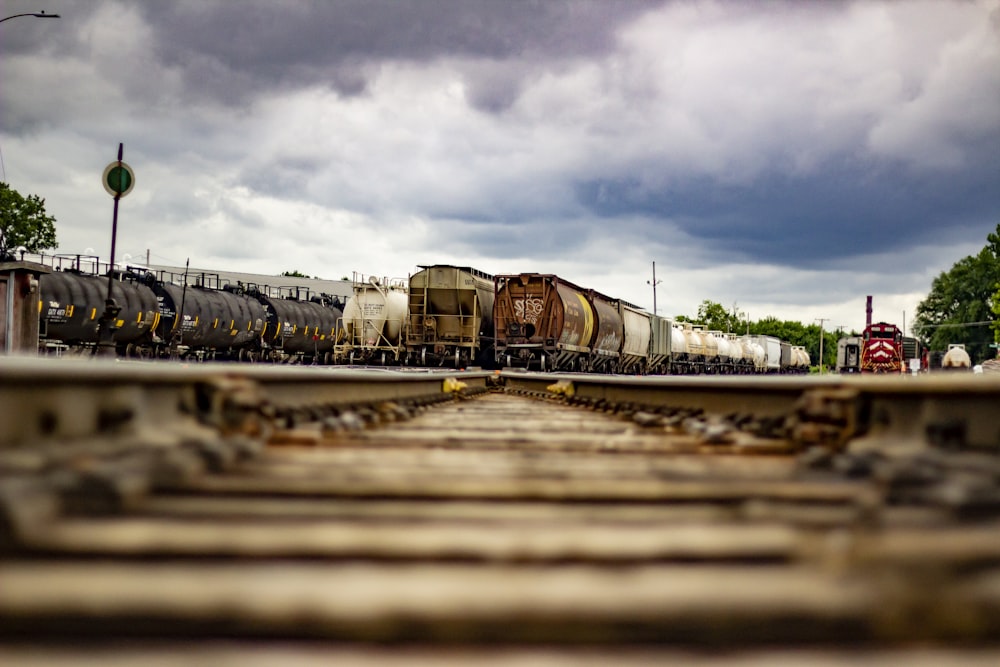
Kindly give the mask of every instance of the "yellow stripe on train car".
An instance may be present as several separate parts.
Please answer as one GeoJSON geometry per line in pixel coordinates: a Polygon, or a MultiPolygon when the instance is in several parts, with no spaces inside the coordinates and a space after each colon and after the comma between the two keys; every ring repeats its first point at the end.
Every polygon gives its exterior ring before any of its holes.
{"type": "Polygon", "coordinates": [[[96,318],[96,307],[94,308],[92,308],[92,313],[91,311],[90,319],[93,320],[96,318]]]}
{"type": "Polygon", "coordinates": [[[585,324],[583,336],[580,342],[581,346],[588,346],[594,330],[594,312],[584,295],[576,291],[576,295],[582,306],[584,314],[585,324]]]}

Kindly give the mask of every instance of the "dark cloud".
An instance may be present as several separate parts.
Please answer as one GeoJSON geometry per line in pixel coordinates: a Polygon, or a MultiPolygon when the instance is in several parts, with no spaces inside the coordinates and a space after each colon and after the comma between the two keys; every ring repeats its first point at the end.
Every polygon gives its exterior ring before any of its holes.
{"type": "Polygon", "coordinates": [[[976,229],[986,217],[1000,213],[1000,153],[993,153],[957,172],[916,171],[885,161],[841,161],[825,163],[824,168],[806,176],[771,172],[745,185],[731,185],[709,177],[676,180],[667,188],[652,192],[635,181],[588,181],[577,185],[578,200],[594,213],[608,219],[641,215],[670,222],[691,236],[705,241],[717,257],[779,263],[799,267],[814,266],[827,260],[898,251],[916,244],[940,242],[960,235],[963,229],[976,229]]]}
{"type": "MultiPolygon", "coordinates": [[[[153,30],[158,54],[166,65],[184,69],[190,90],[225,103],[240,103],[255,91],[324,84],[344,95],[357,95],[365,90],[370,74],[367,68],[385,61],[424,62],[453,57],[498,61],[527,59],[543,67],[548,60],[597,55],[613,48],[615,28],[659,3],[640,0],[510,0],[334,0],[298,1],[248,0],[237,3],[207,3],[139,2],[135,4],[153,30]]],[[[490,81],[485,81],[473,101],[486,109],[507,105],[514,86],[501,86],[505,92],[489,93],[490,81]]]]}

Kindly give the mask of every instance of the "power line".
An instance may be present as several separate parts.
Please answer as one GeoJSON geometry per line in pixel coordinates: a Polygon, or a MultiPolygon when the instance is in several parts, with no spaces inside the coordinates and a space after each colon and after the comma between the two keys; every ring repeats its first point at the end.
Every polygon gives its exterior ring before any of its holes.
{"type": "Polygon", "coordinates": [[[932,324],[924,325],[918,325],[921,330],[927,329],[946,328],[976,327],[983,326],[988,326],[997,322],[991,320],[989,321],[985,321],[962,323],[949,323],[933,325],[932,324]]]}

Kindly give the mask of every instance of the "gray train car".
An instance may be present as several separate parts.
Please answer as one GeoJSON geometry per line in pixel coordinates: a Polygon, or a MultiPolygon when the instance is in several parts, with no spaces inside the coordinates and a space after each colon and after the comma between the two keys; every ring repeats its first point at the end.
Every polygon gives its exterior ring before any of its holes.
{"type": "Polygon", "coordinates": [[[445,366],[460,368],[470,365],[490,366],[494,365],[494,277],[475,268],[446,265],[424,266],[409,278],[408,293],[408,325],[405,329],[406,364],[423,366],[445,366]]]}

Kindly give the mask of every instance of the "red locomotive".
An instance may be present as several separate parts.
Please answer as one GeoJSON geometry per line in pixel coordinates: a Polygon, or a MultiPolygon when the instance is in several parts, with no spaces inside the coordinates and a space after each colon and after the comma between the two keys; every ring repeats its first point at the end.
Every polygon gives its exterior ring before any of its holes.
{"type": "Polygon", "coordinates": [[[896,325],[883,322],[867,325],[862,336],[861,364],[861,373],[900,373],[904,372],[903,336],[901,330],[896,325]]]}

